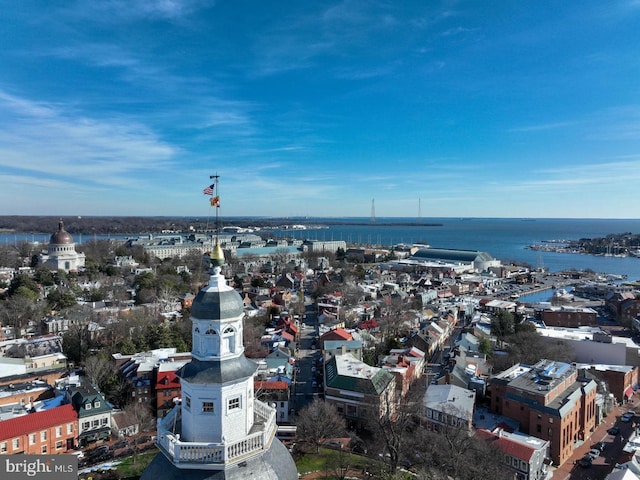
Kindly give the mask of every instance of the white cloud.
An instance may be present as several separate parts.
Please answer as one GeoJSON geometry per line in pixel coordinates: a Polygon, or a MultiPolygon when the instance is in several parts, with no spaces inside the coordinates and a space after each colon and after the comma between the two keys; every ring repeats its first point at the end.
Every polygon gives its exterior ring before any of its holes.
{"type": "Polygon", "coordinates": [[[145,169],[165,168],[171,165],[178,149],[159,138],[154,132],[144,125],[123,117],[96,119],[81,115],[57,105],[39,103],[0,92],[0,143],[0,164],[8,168],[17,168],[24,172],[31,172],[36,176],[47,174],[70,178],[85,178],[97,183],[119,185],[128,183],[133,172],[145,169]]]}

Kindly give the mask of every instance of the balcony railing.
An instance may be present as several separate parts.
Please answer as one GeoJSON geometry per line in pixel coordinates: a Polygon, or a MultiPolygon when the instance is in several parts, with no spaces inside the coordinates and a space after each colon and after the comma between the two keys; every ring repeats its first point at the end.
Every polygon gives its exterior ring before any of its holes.
{"type": "Polygon", "coordinates": [[[275,410],[262,402],[254,400],[254,424],[250,434],[246,437],[233,443],[189,442],[180,440],[181,422],[181,409],[179,405],[175,407],[162,419],[158,423],[157,445],[166,457],[178,468],[193,469],[208,469],[215,470],[224,468],[225,464],[239,462],[268,449],[275,435],[277,427],[275,410]]]}

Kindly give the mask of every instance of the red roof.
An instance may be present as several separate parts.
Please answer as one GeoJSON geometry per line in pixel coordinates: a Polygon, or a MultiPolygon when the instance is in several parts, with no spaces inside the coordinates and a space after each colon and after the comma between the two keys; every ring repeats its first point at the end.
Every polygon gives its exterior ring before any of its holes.
{"type": "Polygon", "coordinates": [[[378,328],[379,326],[378,322],[374,319],[370,319],[360,323],[359,326],[360,329],[367,329],[378,328]]]}
{"type": "Polygon", "coordinates": [[[337,328],[324,333],[321,337],[322,341],[329,339],[352,340],[353,338],[351,334],[345,330],[341,328],[337,328]]]}
{"type": "Polygon", "coordinates": [[[77,422],[77,414],[72,405],[68,404],[47,410],[24,415],[0,422],[0,440],[4,440],[14,438],[22,435],[71,422],[77,422]]]}
{"type": "Polygon", "coordinates": [[[286,390],[290,387],[286,381],[254,381],[254,389],[271,390],[286,390]]]}
{"type": "Polygon", "coordinates": [[[523,444],[502,436],[501,436],[489,431],[480,429],[476,431],[476,435],[485,440],[495,442],[493,445],[509,456],[514,457],[529,463],[530,460],[535,451],[535,448],[527,446],[523,444]]]}
{"type": "Polygon", "coordinates": [[[294,336],[291,334],[285,331],[281,331],[280,334],[283,338],[289,342],[291,342],[294,340],[294,336]]]}
{"type": "Polygon", "coordinates": [[[155,388],[158,389],[172,389],[180,387],[180,382],[178,376],[176,375],[176,371],[165,371],[163,372],[158,372],[157,377],[155,388]],[[167,379],[166,384],[165,379],[167,379]]]}

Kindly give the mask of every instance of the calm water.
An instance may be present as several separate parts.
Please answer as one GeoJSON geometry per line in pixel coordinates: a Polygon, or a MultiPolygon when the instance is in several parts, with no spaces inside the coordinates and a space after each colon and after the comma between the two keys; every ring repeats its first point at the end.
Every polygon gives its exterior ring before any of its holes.
{"type": "MultiPolygon", "coordinates": [[[[516,219],[474,219],[429,218],[422,221],[432,223],[442,223],[441,227],[397,226],[385,226],[385,223],[398,222],[398,219],[377,219],[375,225],[331,225],[328,229],[300,232],[296,235],[321,240],[340,240],[367,244],[390,245],[401,243],[424,242],[434,247],[477,250],[484,251],[501,260],[513,260],[526,262],[534,266],[541,266],[556,271],[573,268],[580,270],[591,269],[600,273],[626,274],[632,280],[640,279],[640,258],[620,258],[543,252],[526,249],[527,245],[547,240],[575,239],[601,237],[611,234],[628,232],[640,235],[640,220],[547,219],[526,220],[516,219]]],[[[408,218],[406,222],[418,222],[418,219],[408,218]]],[[[363,224],[369,219],[356,219],[363,224]]]]}
{"type": "MultiPolygon", "coordinates": [[[[538,219],[534,220],[500,219],[402,218],[377,218],[373,226],[368,218],[349,219],[339,219],[340,223],[352,221],[361,225],[330,225],[325,229],[281,232],[283,235],[320,240],[343,240],[347,242],[388,246],[399,243],[412,243],[423,242],[435,247],[485,251],[491,255],[504,261],[508,260],[523,261],[535,266],[541,266],[556,271],[573,268],[580,270],[591,269],[600,273],[624,274],[633,280],[640,280],[640,258],[618,258],[533,251],[524,248],[528,245],[546,240],[557,240],[602,237],[611,234],[630,232],[640,234],[640,220],[578,219],[538,219]],[[442,223],[438,227],[389,225],[390,222],[442,223]]],[[[13,243],[20,240],[47,242],[50,235],[36,234],[0,234],[0,242],[13,243]]],[[[73,239],[79,243],[95,238],[108,238],[104,236],[77,237],[73,239]]],[[[319,225],[326,221],[336,222],[337,219],[314,219],[319,225]]]]}

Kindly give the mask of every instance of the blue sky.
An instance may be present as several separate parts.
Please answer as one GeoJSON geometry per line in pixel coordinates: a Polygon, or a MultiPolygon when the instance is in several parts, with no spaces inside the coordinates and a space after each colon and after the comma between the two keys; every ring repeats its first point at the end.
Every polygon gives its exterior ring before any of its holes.
{"type": "Polygon", "coordinates": [[[566,217],[639,218],[640,191],[640,0],[582,1],[434,1],[348,0],[342,1],[148,0],[70,1],[0,0],[3,19],[0,44],[0,214],[85,215],[210,215],[212,210],[202,192],[212,174],[220,175],[221,215],[369,217],[374,198],[376,217],[416,217],[447,217],[566,217]]]}

